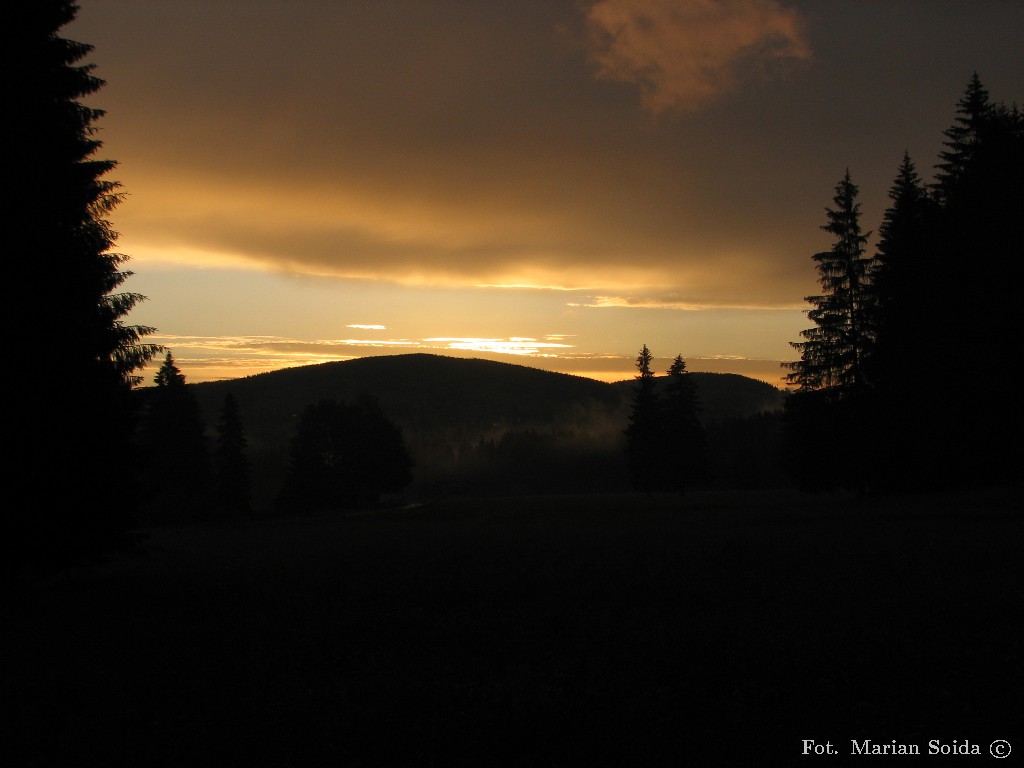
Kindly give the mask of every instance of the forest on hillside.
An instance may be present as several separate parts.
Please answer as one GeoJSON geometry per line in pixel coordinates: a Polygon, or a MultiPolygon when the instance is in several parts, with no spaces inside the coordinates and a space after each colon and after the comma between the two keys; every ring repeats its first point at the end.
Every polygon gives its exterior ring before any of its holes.
{"type": "MultiPolygon", "coordinates": [[[[862,496],[1008,484],[1019,476],[1009,446],[1023,428],[1020,404],[1006,358],[1019,336],[1020,318],[1014,303],[1000,296],[996,285],[1017,285],[1024,260],[1017,228],[1024,211],[1024,117],[1017,107],[993,101],[976,73],[960,98],[931,182],[924,180],[907,152],[896,172],[876,244],[862,223],[858,187],[849,168],[836,185],[822,229],[834,238],[831,249],[811,255],[821,292],[807,297],[809,327],[792,344],[800,358],[787,364],[789,391],[753,410],[725,417],[720,387],[688,370],[681,354],[666,373],[651,370],[651,351],[644,345],[637,358],[638,373],[628,389],[583,384],[554,376],[530,398],[521,367],[465,369],[455,380],[436,381],[400,373],[364,380],[362,390],[346,396],[372,399],[383,423],[392,424],[401,447],[379,448],[403,466],[404,483],[382,482],[379,494],[355,494],[364,504],[417,483],[417,493],[543,493],[632,490],[686,490],[698,487],[764,488],[791,485],[810,491],[848,490],[862,496]],[[402,393],[394,387],[398,381],[417,383],[402,393]],[[719,413],[704,413],[703,399],[719,413]]],[[[264,482],[295,483],[280,473],[296,474],[296,447],[284,448],[284,431],[296,429],[296,422],[280,418],[262,432],[258,474],[264,482]]],[[[359,456],[358,442],[375,446],[376,432],[348,430],[342,444],[319,447],[320,471],[350,485],[366,475],[368,467],[353,460],[336,464],[338,452],[359,456]]],[[[292,417],[312,404],[318,372],[275,373],[288,380],[292,417]]],[[[306,500],[306,507],[336,506],[336,502],[306,500]]],[[[266,416],[267,399],[251,409],[266,416]]],[[[147,398],[155,404],[162,396],[159,388],[147,398]]],[[[199,479],[186,483],[195,497],[199,479]]]]}
{"type": "Polygon", "coordinates": [[[1022,321],[1012,292],[1020,282],[1024,212],[1024,119],[1017,107],[993,101],[976,75],[968,83],[930,182],[904,157],[874,242],[861,219],[855,168],[841,173],[823,223],[834,245],[808,258],[819,279],[786,391],[743,377],[689,371],[682,353],[663,371],[639,338],[635,377],[614,385],[505,363],[416,355],[365,358],[202,384],[188,383],[171,350],[150,343],[156,329],[128,320],[142,296],[126,289],[128,256],[116,254],[109,215],[122,199],[111,161],[97,160],[99,110],[84,105],[103,85],[85,61],[92,47],[62,37],[78,8],[67,0],[31,0],[4,15],[9,63],[4,130],[15,191],[8,202],[8,356],[22,367],[9,379],[4,564],[9,591],[2,637],[8,660],[5,767],[516,766],[807,765],[813,748],[833,744],[930,749],[950,758],[1020,751],[1024,602],[1024,535],[1016,445],[1023,425],[1012,365],[1022,321]],[[141,379],[150,361],[162,361],[152,383],[141,379]]]}
{"type": "MultiPolygon", "coordinates": [[[[295,513],[400,501],[409,493],[549,493],[585,490],[798,487],[811,491],[848,490],[867,495],[1014,483],[1016,462],[1007,450],[1021,432],[1021,405],[1007,359],[1019,340],[1020,316],[1008,291],[1021,282],[1019,223],[1024,215],[1024,118],[1018,107],[994,100],[975,73],[957,104],[931,179],[923,177],[908,154],[896,172],[875,242],[861,219],[855,169],[847,169],[837,184],[822,229],[835,239],[830,250],[809,255],[821,289],[807,298],[809,327],[793,345],[800,358],[790,363],[789,394],[774,393],[758,408],[726,416],[718,380],[688,371],[681,355],[669,371],[650,371],[642,347],[635,380],[616,388],[558,378],[546,380],[548,393],[524,400],[526,373],[477,365],[460,380],[425,387],[423,380],[404,381],[413,401],[395,388],[400,372],[353,391],[325,392],[314,383],[321,372],[277,372],[278,401],[248,399],[262,382],[222,383],[201,388],[188,384],[169,351],[149,342],[156,329],[127,319],[144,297],[127,289],[129,256],[113,251],[117,236],[108,217],[124,197],[119,184],[108,177],[116,162],[97,159],[99,109],[82,104],[104,86],[85,61],[92,47],[60,36],[78,12],[75,3],[54,0],[26,6],[12,50],[11,106],[20,119],[8,126],[10,146],[34,148],[12,157],[14,175],[28,186],[12,201],[12,253],[48,253],[47,312],[38,312],[38,297],[26,289],[13,293],[9,328],[34,317],[33,333],[13,336],[11,359],[37,360],[40,339],[60,340],[61,380],[48,388],[29,376],[12,376],[12,497],[33,499],[32,508],[10,518],[7,537],[14,561],[30,552],[61,559],[96,547],[119,546],[138,524],[237,515],[295,513]],[[139,387],[146,364],[165,355],[153,387],[139,387]],[[322,491],[312,495],[298,489],[305,483],[322,491]]],[[[30,259],[13,259],[12,286],[32,285],[38,276],[30,259]]]]}
{"type": "Polygon", "coordinates": [[[790,365],[789,384],[796,389],[786,403],[789,472],[800,486],[812,490],[843,488],[879,493],[1014,483],[1019,473],[1008,447],[1023,428],[1021,402],[1007,356],[1017,345],[1021,329],[1020,312],[1003,287],[1018,285],[1024,266],[1024,245],[1018,230],[1024,209],[1024,115],[1017,106],[994,101],[977,73],[973,73],[957,105],[954,123],[946,129],[933,180],[923,179],[906,151],[888,193],[889,199],[874,245],[862,220],[854,174],[849,167],[836,186],[822,229],[834,238],[830,250],[812,255],[819,276],[820,294],[807,297],[810,326],[793,345],[801,357],[790,365]]]}
{"type": "MultiPolygon", "coordinates": [[[[236,380],[187,385],[171,354],[154,386],[136,392],[144,430],[140,442],[159,458],[151,463],[155,471],[177,479],[148,500],[153,519],[231,517],[244,507],[252,517],[305,511],[296,506],[293,447],[307,409],[325,408],[324,403],[357,403],[371,398],[382,418],[373,429],[351,425],[339,431],[334,448],[320,452],[338,454],[347,443],[355,453],[367,451],[377,433],[395,428],[410,460],[405,483],[381,492],[388,504],[448,495],[485,495],[623,491],[635,488],[627,457],[627,433],[635,381],[610,384],[508,363],[415,354],[375,357],[289,369],[236,380]],[[236,496],[247,498],[246,505],[230,502],[229,483],[217,481],[223,467],[244,465],[250,480],[243,484],[236,478],[236,496]],[[191,503],[187,509],[176,503],[186,490],[191,503]],[[229,461],[224,443],[232,445],[236,459],[229,461]],[[212,502],[198,506],[203,488],[212,502]],[[184,457],[204,457],[199,464],[186,464],[184,457]]],[[[709,472],[700,479],[703,486],[745,488],[781,487],[787,483],[778,461],[783,393],[772,385],[732,374],[686,373],[695,385],[694,413],[706,438],[709,472]]],[[[352,459],[332,471],[342,486],[367,475],[368,467],[352,459]]],[[[380,503],[365,497],[344,502],[334,499],[334,507],[380,503]]],[[[670,376],[654,379],[659,390],[666,389],[670,376]]],[[[320,503],[306,498],[305,507],[320,503]]]]}

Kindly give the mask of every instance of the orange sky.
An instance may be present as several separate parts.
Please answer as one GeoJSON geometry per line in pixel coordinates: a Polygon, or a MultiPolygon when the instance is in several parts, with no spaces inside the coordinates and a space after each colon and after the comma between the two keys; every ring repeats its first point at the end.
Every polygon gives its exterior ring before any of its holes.
{"type": "Polygon", "coordinates": [[[645,342],[664,362],[682,352],[693,370],[729,370],[774,381],[806,321],[804,296],[817,291],[811,255],[830,244],[819,228],[836,182],[848,166],[862,191],[865,229],[877,229],[889,185],[905,148],[928,174],[967,80],[976,69],[996,100],[1012,102],[1024,94],[1024,4],[897,1],[651,0],[330,3],[314,1],[86,0],[66,35],[96,46],[90,58],[108,84],[90,102],[107,110],[99,135],[128,196],[114,215],[119,250],[132,256],[130,288],[149,296],[132,318],[156,327],[191,382],[230,377],[306,362],[409,351],[480,355],[607,379],[629,378],[637,351],[645,342]]]}

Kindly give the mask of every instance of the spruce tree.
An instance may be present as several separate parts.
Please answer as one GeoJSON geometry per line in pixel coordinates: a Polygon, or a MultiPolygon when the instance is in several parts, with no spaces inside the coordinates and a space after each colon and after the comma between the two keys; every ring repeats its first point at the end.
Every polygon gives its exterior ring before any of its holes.
{"type": "Polygon", "coordinates": [[[154,378],[155,387],[148,391],[144,438],[149,482],[153,487],[150,515],[153,522],[175,522],[201,520],[208,517],[211,485],[211,471],[204,422],[197,400],[187,385],[185,376],[176,365],[172,353],[168,350],[164,361],[154,378]]]}
{"type": "Polygon", "coordinates": [[[246,452],[247,444],[240,410],[237,399],[229,392],[224,399],[221,413],[217,428],[215,491],[215,500],[218,508],[224,514],[234,517],[248,515],[251,511],[250,471],[246,452]]]}
{"type": "Polygon", "coordinates": [[[815,254],[822,294],[805,299],[814,306],[807,315],[816,325],[800,334],[805,341],[790,343],[801,352],[801,360],[786,365],[793,370],[786,378],[797,390],[787,399],[786,416],[790,458],[798,483],[807,488],[849,487],[864,492],[867,482],[866,463],[867,364],[872,345],[871,318],[874,299],[869,282],[871,259],[864,256],[868,235],[861,231],[859,193],[848,169],[835,189],[832,208],[826,208],[828,222],[821,228],[835,236],[831,250],[815,254]]]}
{"type": "Polygon", "coordinates": [[[919,309],[912,304],[916,289],[935,265],[929,258],[933,254],[928,243],[930,231],[934,224],[935,205],[909,154],[905,152],[896,177],[887,194],[891,202],[884,214],[871,273],[871,283],[874,294],[872,328],[877,346],[901,348],[914,332],[914,316],[919,309]]]}
{"type": "MultiPolygon", "coordinates": [[[[1019,234],[1024,215],[1024,121],[1018,108],[992,102],[978,75],[974,73],[957,105],[955,122],[945,133],[945,149],[941,154],[934,191],[941,204],[934,246],[934,281],[925,288],[935,299],[933,316],[946,318],[941,334],[944,351],[964,359],[972,387],[979,393],[970,406],[942,414],[942,434],[947,450],[935,456],[937,475],[942,481],[969,484],[1007,481],[1018,474],[1015,462],[1004,447],[1017,439],[1024,425],[1021,403],[1014,378],[1007,370],[1007,351],[1019,346],[1021,322],[1018,303],[1012,291],[1024,281],[1024,243],[1019,234]]],[[[936,418],[945,400],[937,394],[934,400],[936,418]]]]}
{"type": "Polygon", "coordinates": [[[918,484],[928,472],[921,439],[928,432],[928,414],[937,409],[932,396],[936,391],[929,366],[921,364],[923,360],[938,359],[943,355],[944,335],[937,333],[922,333],[924,321],[938,315],[936,301],[947,278],[935,241],[935,228],[938,222],[938,206],[918,173],[909,155],[905,152],[896,177],[889,191],[890,204],[884,214],[871,276],[874,299],[872,318],[873,347],[869,358],[868,375],[872,388],[871,415],[875,433],[873,452],[877,458],[875,470],[878,488],[892,490],[918,484]]]}
{"type": "Polygon", "coordinates": [[[105,84],[93,74],[93,65],[81,63],[93,47],[61,37],[60,30],[74,19],[79,7],[66,0],[35,0],[16,4],[4,12],[5,114],[2,130],[12,179],[16,180],[17,192],[6,197],[5,211],[8,284],[13,287],[4,304],[4,324],[8,331],[8,356],[19,368],[6,378],[14,408],[7,423],[8,440],[17,447],[9,461],[11,482],[7,495],[26,500],[16,513],[8,540],[18,547],[66,550],[100,544],[128,526],[139,494],[131,445],[134,429],[130,388],[140,382],[136,372],[160,350],[142,340],[154,329],[126,322],[127,316],[143,296],[119,290],[131,273],[122,269],[128,258],[110,250],[118,236],[106,218],[122,199],[118,183],[106,178],[116,163],[94,158],[101,145],[95,124],[104,111],[80,103],[105,84]],[[31,333],[15,330],[31,324],[31,333]]]}
{"type": "Polygon", "coordinates": [[[965,185],[969,184],[971,176],[975,175],[977,155],[994,111],[989,92],[983,85],[976,71],[970,79],[963,95],[957,104],[954,124],[944,131],[944,150],[940,152],[940,161],[936,166],[936,182],[934,186],[936,193],[943,202],[954,201],[965,185]]]}
{"type": "Polygon", "coordinates": [[[667,372],[668,382],[665,394],[662,449],[664,453],[664,470],[667,486],[682,493],[708,478],[708,451],[707,438],[699,416],[700,408],[695,383],[680,353],[673,361],[667,372]]]}
{"type": "Polygon", "coordinates": [[[653,356],[645,343],[636,359],[637,375],[629,423],[625,431],[627,464],[635,489],[651,491],[660,483],[662,461],[661,442],[662,419],[660,398],[656,388],[652,364],[653,356]]]}
{"type": "Polygon", "coordinates": [[[868,233],[861,232],[859,191],[848,170],[837,185],[833,199],[834,208],[827,208],[827,223],[820,228],[836,236],[831,250],[814,254],[823,293],[805,298],[814,307],[806,314],[816,325],[800,333],[804,341],[791,343],[801,354],[801,360],[787,365],[793,370],[786,379],[801,390],[825,390],[837,398],[849,398],[861,392],[865,385],[864,361],[871,344],[869,317],[873,300],[868,281],[871,259],[864,256],[868,233]]]}
{"type": "Polygon", "coordinates": [[[891,189],[874,262],[865,263],[856,194],[848,173],[837,189],[826,230],[838,236],[831,252],[816,256],[824,295],[807,298],[815,306],[807,315],[817,323],[794,346],[801,351],[801,360],[791,364],[788,379],[797,388],[786,400],[786,424],[791,467],[802,486],[819,489],[843,485],[864,488],[868,473],[864,458],[873,456],[872,485],[892,489],[1007,482],[1019,475],[1013,453],[1006,450],[1024,429],[1024,413],[1005,356],[1018,345],[1020,330],[1018,302],[1008,292],[1024,281],[1024,246],[1018,232],[1024,213],[1024,117],[1017,108],[994,102],[975,72],[957,104],[953,125],[945,131],[934,183],[926,187],[906,153],[891,189]],[[934,376],[937,360],[958,359],[960,375],[934,376]],[[973,394],[967,407],[950,405],[967,386],[973,394]]]}

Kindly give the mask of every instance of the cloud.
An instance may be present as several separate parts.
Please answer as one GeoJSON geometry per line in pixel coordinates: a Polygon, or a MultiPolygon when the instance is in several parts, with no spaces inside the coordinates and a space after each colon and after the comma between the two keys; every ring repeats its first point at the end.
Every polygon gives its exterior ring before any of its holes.
{"type": "Polygon", "coordinates": [[[402,354],[423,352],[456,356],[483,356],[489,359],[506,360],[510,357],[553,358],[575,359],[574,346],[560,341],[565,336],[552,334],[541,340],[530,337],[515,336],[503,338],[483,337],[437,337],[417,339],[324,339],[306,340],[277,336],[225,336],[161,335],[152,337],[152,341],[174,350],[176,360],[180,367],[187,367],[189,381],[195,383],[223,378],[231,378],[283,368],[345,360],[371,355],[402,354]]]}
{"type": "Polygon", "coordinates": [[[697,311],[713,309],[777,310],[806,309],[806,303],[802,301],[787,304],[779,302],[770,303],[738,302],[733,303],[721,301],[711,303],[693,301],[679,294],[662,292],[657,289],[651,289],[647,294],[632,296],[608,295],[591,296],[587,302],[569,302],[566,306],[593,308],[629,308],[652,309],[669,309],[687,311],[697,311]]]}
{"type": "Polygon", "coordinates": [[[539,356],[544,357],[555,356],[558,350],[572,349],[572,345],[534,339],[526,337],[513,337],[506,339],[482,338],[460,338],[441,337],[424,339],[427,344],[438,343],[442,344],[442,349],[451,350],[487,352],[514,355],[539,356]]]}
{"type": "MultiPolygon", "coordinates": [[[[116,226],[127,234],[118,245],[139,264],[244,268],[337,278],[385,280],[408,286],[445,286],[582,291],[601,298],[594,306],[667,306],[690,309],[720,306],[803,306],[803,298],[815,286],[808,256],[817,244],[803,245],[781,225],[767,231],[758,223],[770,214],[749,217],[740,206],[724,220],[704,212],[698,185],[684,185],[664,172],[631,175],[626,163],[610,160],[593,172],[604,175],[599,186],[617,192],[607,197],[583,184],[565,186],[560,203],[532,200],[526,187],[565,184],[565,177],[556,173],[550,183],[540,176],[529,181],[506,179],[505,198],[484,185],[474,202],[448,198],[443,187],[433,193],[428,185],[396,183],[392,198],[370,189],[360,196],[357,183],[317,184],[286,176],[276,180],[246,181],[196,172],[189,180],[174,170],[148,173],[132,182],[139,198],[119,211],[116,226]],[[723,226],[724,235],[708,231],[711,226],[723,226]]],[[[814,238],[816,219],[806,229],[814,238]]],[[[785,210],[769,215],[784,220],[785,210]]]]}
{"type": "MultiPolygon", "coordinates": [[[[653,286],[679,294],[687,306],[782,305],[813,290],[814,274],[806,254],[816,251],[818,188],[798,181],[792,154],[776,144],[764,152],[766,126],[737,119],[733,130],[754,135],[755,151],[743,137],[724,142],[716,124],[641,129],[634,105],[598,82],[576,43],[584,20],[574,1],[483,4],[339,4],[296,1],[292,15],[270,1],[253,4],[272,16],[265,26],[240,25],[228,6],[185,0],[175,4],[125,3],[98,6],[83,17],[95,20],[81,38],[96,42],[110,86],[102,95],[105,149],[120,162],[117,175],[130,196],[112,220],[123,236],[118,246],[141,268],[234,268],[282,274],[391,282],[407,286],[536,288],[646,297],[653,286]],[[202,55],[184,58],[192,67],[187,89],[178,83],[180,58],[197,47],[202,55]],[[758,169],[769,162],[770,182],[758,169]]],[[[588,7],[593,18],[616,6],[607,0],[588,7]]]]}
{"type": "Polygon", "coordinates": [[[656,115],[669,110],[693,110],[722,93],[734,88],[741,80],[781,62],[808,58],[811,52],[803,36],[801,19],[795,10],[783,7],[777,0],[598,0],[585,11],[593,58],[599,78],[639,85],[645,108],[656,115]]]}

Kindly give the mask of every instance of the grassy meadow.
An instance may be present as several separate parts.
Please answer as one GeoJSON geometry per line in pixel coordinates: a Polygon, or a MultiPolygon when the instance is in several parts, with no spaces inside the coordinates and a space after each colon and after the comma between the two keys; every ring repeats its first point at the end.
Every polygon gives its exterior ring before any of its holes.
{"type": "MultiPolygon", "coordinates": [[[[439,501],[408,508],[306,518],[157,528],[139,531],[138,548],[128,556],[20,580],[13,603],[11,684],[14,766],[436,766],[805,765],[801,739],[832,742],[845,756],[853,739],[922,744],[932,739],[979,743],[986,759],[992,739],[1020,740],[1024,535],[1015,492],[868,501],[784,492],[709,494],[559,496],[439,501]]],[[[852,758],[821,758],[834,766],[852,758]]]]}

